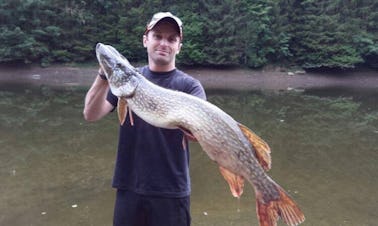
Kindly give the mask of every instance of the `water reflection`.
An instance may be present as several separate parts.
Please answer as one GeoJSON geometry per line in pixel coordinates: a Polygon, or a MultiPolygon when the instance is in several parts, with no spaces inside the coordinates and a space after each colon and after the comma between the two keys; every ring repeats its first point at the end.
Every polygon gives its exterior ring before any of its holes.
{"type": "MultiPolygon", "coordinates": [[[[378,218],[377,210],[378,200],[377,190],[378,184],[377,172],[378,142],[378,110],[374,95],[367,95],[363,93],[333,92],[315,90],[299,93],[294,91],[274,93],[223,91],[209,91],[209,100],[219,106],[239,121],[251,128],[268,142],[272,149],[273,166],[269,174],[292,195],[304,211],[307,218],[303,225],[375,225],[378,218]]],[[[111,225],[114,197],[111,182],[117,139],[118,126],[115,114],[97,123],[88,123],[83,120],[82,115],[83,100],[86,89],[71,88],[58,90],[47,87],[9,86],[0,88],[0,175],[2,179],[0,186],[0,225],[111,225]]],[[[208,158],[194,142],[191,146],[192,206],[193,226],[257,225],[253,189],[246,184],[245,192],[239,201],[232,197],[225,182],[220,175],[216,166],[208,158]]]]}

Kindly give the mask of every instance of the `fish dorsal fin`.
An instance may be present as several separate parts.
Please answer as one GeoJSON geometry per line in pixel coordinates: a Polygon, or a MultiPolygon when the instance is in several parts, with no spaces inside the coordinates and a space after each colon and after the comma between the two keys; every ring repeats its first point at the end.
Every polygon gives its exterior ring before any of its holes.
{"type": "Polygon", "coordinates": [[[222,175],[227,182],[228,182],[231,192],[234,197],[238,198],[242,195],[244,186],[244,180],[242,176],[235,174],[227,169],[221,166],[219,166],[219,169],[222,175]]]}
{"type": "Polygon", "coordinates": [[[123,125],[126,119],[128,112],[129,114],[131,126],[132,125],[134,124],[131,109],[127,107],[127,102],[126,98],[122,97],[119,97],[118,100],[117,109],[119,121],[121,125],[123,125]]]}
{"type": "Polygon", "coordinates": [[[266,142],[247,127],[239,123],[238,124],[238,125],[245,136],[248,139],[255,150],[256,154],[256,157],[263,168],[263,169],[267,171],[271,169],[271,157],[270,155],[271,151],[269,146],[266,142]]]}

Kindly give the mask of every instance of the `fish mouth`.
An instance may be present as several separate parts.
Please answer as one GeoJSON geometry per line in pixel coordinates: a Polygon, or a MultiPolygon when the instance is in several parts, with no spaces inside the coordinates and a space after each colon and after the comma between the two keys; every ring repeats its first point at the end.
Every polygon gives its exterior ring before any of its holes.
{"type": "Polygon", "coordinates": [[[111,46],[100,43],[99,42],[96,46],[96,55],[99,63],[102,68],[105,72],[105,73],[109,80],[110,76],[111,78],[112,73],[118,62],[117,60],[120,57],[118,52],[111,46]]]}
{"type": "Polygon", "coordinates": [[[114,47],[100,43],[97,43],[96,48],[96,56],[101,67],[105,73],[112,91],[116,96],[122,96],[127,98],[131,98],[134,94],[135,90],[139,84],[138,80],[134,78],[134,74],[138,72],[128,61],[122,54],[117,51],[114,47]]]}

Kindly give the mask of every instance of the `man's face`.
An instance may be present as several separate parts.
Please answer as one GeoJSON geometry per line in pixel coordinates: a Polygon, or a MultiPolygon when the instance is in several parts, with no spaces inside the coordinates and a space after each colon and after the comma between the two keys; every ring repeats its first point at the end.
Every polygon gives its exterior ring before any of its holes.
{"type": "Polygon", "coordinates": [[[175,64],[175,57],[179,52],[181,48],[181,40],[175,24],[165,21],[161,21],[150,31],[144,36],[143,41],[144,47],[146,47],[149,59],[153,61],[157,65],[164,65],[175,64]]]}

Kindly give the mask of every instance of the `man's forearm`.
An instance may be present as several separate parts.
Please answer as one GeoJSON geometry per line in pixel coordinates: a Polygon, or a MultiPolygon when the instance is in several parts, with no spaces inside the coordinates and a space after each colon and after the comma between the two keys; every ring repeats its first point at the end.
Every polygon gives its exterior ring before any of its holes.
{"type": "Polygon", "coordinates": [[[109,86],[107,81],[100,78],[100,76],[97,76],[94,82],[89,90],[86,95],[85,100],[85,104],[83,113],[85,120],[90,121],[95,121],[101,118],[107,114],[112,109],[111,105],[106,99],[107,94],[109,90],[109,86]]]}

